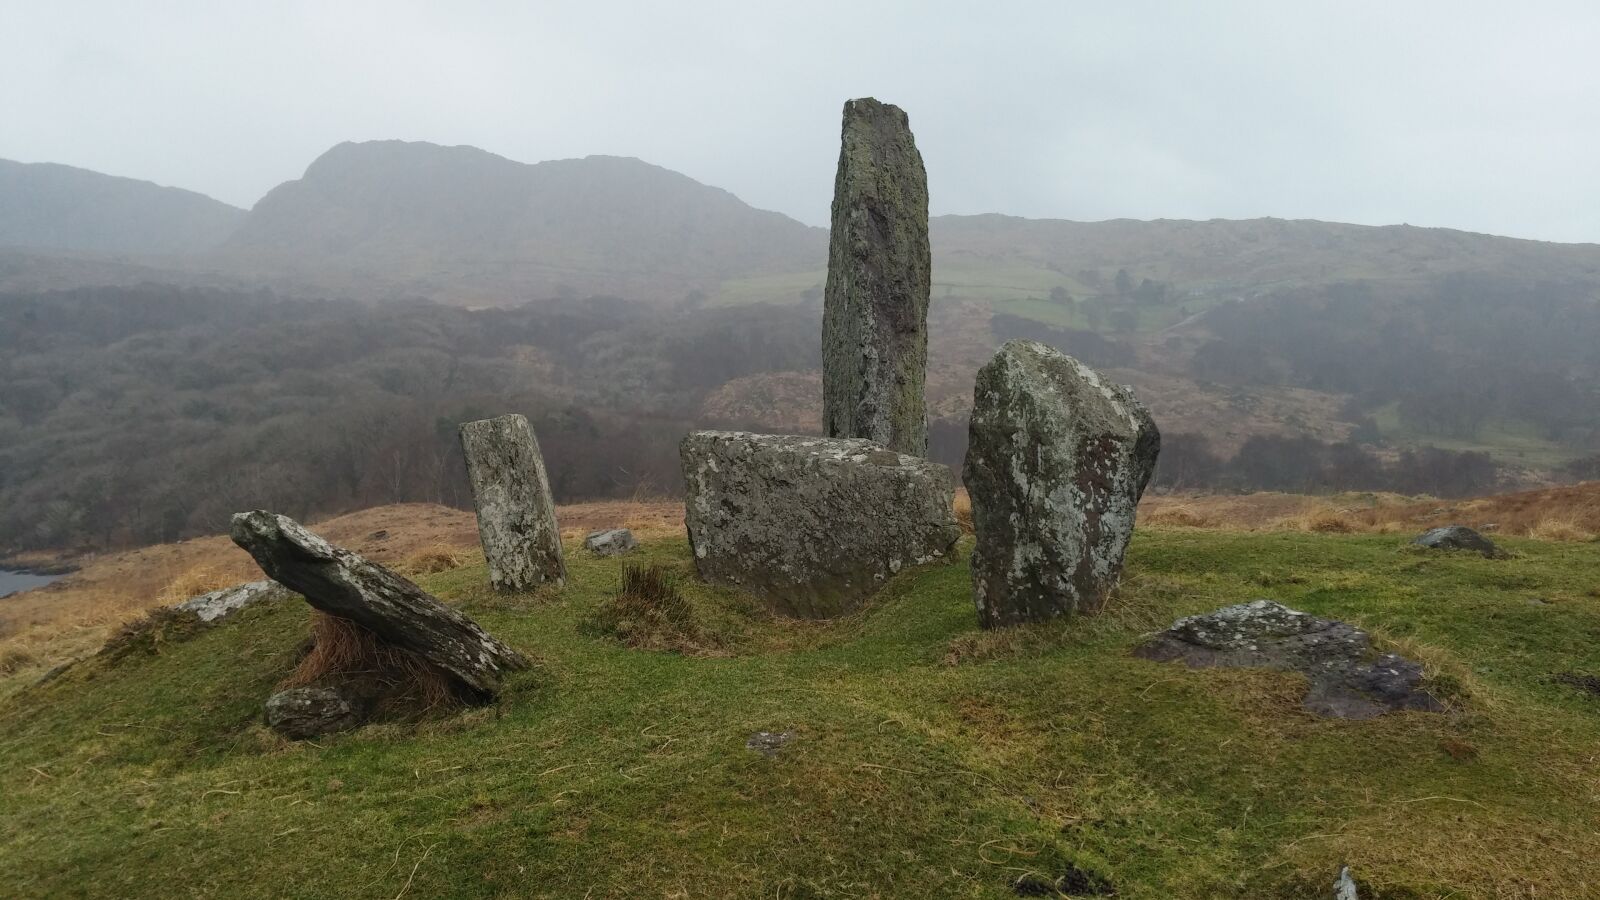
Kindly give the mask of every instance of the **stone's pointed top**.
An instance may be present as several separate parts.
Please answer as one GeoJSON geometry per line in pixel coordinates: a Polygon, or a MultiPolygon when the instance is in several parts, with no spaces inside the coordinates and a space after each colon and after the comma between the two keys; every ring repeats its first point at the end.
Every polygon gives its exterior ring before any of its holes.
{"type": "Polygon", "coordinates": [[[852,119],[883,118],[893,118],[903,127],[908,127],[909,120],[905,111],[896,105],[884,103],[872,97],[865,97],[845,101],[844,107],[844,117],[847,123],[852,119]]]}

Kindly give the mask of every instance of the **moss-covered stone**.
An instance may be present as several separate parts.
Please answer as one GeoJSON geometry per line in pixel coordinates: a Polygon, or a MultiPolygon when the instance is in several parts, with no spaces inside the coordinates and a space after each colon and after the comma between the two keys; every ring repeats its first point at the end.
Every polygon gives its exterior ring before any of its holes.
{"type": "Polygon", "coordinates": [[[897,107],[867,98],[848,101],[844,108],[841,148],[833,202],[823,330],[824,424],[828,436],[867,438],[898,452],[926,455],[927,433],[924,394],[931,271],[926,173],[905,113],[897,107]]]}

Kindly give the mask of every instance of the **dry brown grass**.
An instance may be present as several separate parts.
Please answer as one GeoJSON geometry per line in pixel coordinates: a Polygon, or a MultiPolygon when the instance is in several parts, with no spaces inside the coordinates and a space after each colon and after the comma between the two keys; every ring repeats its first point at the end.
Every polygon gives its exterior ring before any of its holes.
{"type": "Polygon", "coordinates": [[[207,593],[240,584],[236,576],[214,564],[202,563],[184,571],[170,581],[155,596],[153,605],[170,606],[207,593]]]}
{"type": "Polygon", "coordinates": [[[1155,527],[1216,528],[1216,520],[1191,505],[1179,503],[1158,506],[1139,516],[1139,523],[1155,527]]]}
{"type": "Polygon", "coordinates": [[[467,564],[471,557],[470,552],[462,548],[448,546],[443,544],[436,544],[408,556],[395,566],[396,570],[410,576],[428,575],[453,570],[467,564]]]}
{"type": "Polygon", "coordinates": [[[966,490],[963,488],[956,491],[953,502],[953,512],[957,523],[965,534],[974,534],[972,503],[970,497],[966,490]]]}
{"type": "Polygon", "coordinates": [[[682,593],[671,571],[662,565],[645,566],[628,564],[624,566],[621,590],[616,595],[601,605],[593,617],[592,624],[595,629],[637,649],[662,650],[689,653],[705,653],[714,648],[697,621],[694,608],[682,593]]]}
{"type": "Polygon", "coordinates": [[[1597,540],[1596,533],[1583,526],[1571,513],[1547,516],[1527,530],[1527,537],[1549,541],[1588,542],[1597,540]]]}
{"type": "Polygon", "coordinates": [[[279,686],[283,688],[301,687],[331,681],[345,682],[358,681],[371,685],[381,694],[385,705],[427,709],[456,704],[463,699],[453,678],[411,651],[392,645],[357,623],[318,611],[313,614],[311,634],[312,647],[279,686]]]}
{"type": "Polygon", "coordinates": [[[1364,525],[1359,524],[1345,511],[1326,506],[1318,506],[1294,516],[1287,517],[1274,524],[1277,530],[1290,530],[1314,533],[1323,533],[1346,534],[1366,529],[1364,525]]]}

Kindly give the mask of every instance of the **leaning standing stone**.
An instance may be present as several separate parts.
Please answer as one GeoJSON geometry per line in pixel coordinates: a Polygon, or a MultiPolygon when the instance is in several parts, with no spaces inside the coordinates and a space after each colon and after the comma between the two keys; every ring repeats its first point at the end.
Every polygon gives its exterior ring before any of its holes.
{"type": "Polygon", "coordinates": [[[895,451],[921,456],[927,453],[927,433],[924,397],[931,270],[926,173],[903,110],[868,98],[848,101],[844,107],[842,141],[833,202],[823,330],[824,425],[828,436],[866,438],[895,451]]]}
{"type": "Polygon", "coordinates": [[[698,572],[706,580],[744,587],[789,615],[818,618],[850,613],[901,569],[945,557],[961,534],[952,514],[953,487],[947,468],[864,440],[709,431],[688,434],[680,450],[686,485],[686,522],[698,572]]]}
{"type": "Polygon", "coordinates": [[[496,640],[465,615],[444,604],[404,577],[355,553],[332,545],[286,516],[259,510],[233,515],[231,533],[234,543],[249,552],[269,577],[305,597],[313,608],[361,625],[386,642],[410,650],[452,676],[481,697],[496,694],[503,673],[526,668],[529,662],[520,654],[496,640]]]}
{"type": "Polygon", "coordinates": [[[563,584],[566,576],[561,540],[544,465],[535,436],[524,415],[506,415],[491,419],[468,422],[460,425],[460,436],[473,492],[481,543],[487,559],[491,583],[497,590],[524,591],[546,583],[563,584]]]}
{"type": "Polygon", "coordinates": [[[1097,609],[1118,581],[1133,528],[1137,503],[1154,469],[1161,440],[1149,413],[1127,388],[1104,381],[1096,372],[1062,353],[1035,341],[1014,341],[1007,344],[978,372],[963,476],[971,498],[976,545],[972,560],[975,600],[981,625],[991,628],[1097,609]]]}

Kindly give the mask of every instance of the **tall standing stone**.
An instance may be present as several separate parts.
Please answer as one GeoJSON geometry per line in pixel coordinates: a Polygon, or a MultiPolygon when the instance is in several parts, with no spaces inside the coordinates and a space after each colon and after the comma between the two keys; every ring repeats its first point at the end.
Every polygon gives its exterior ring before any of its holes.
{"type": "Polygon", "coordinates": [[[535,437],[525,416],[515,414],[461,424],[460,435],[474,498],[481,543],[486,556],[492,585],[500,591],[527,591],[547,583],[562,585],[566,576],[561,540],[544,463],[535,437]]]}
{"type": "Polygon", "coordinates": [[[997,627],[1098,609],[1119,578],[1133,528],[1137,504],[1154,468],[1161,439],[1150,414],[1128,388],[1107,382],[1094,370],[1046,345],[1028,340],[1008,342],[978,373],[963,476],[970,495],[976,540],[972,563],[975,601],[982,626],[997,627]]]}
{"type": "Polygon", "coordinates": [[[924,396],[931,269],[926,173],[903,110],[867,97],[846,102],[843,115],[842,142],[833,201],[823,329],[824,426],[829,437],[866,438],[895,451],[918,456],[927,455],[927,430],[924,396]]]}

